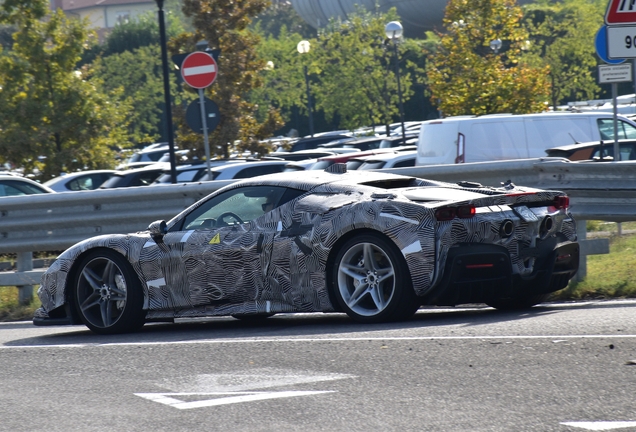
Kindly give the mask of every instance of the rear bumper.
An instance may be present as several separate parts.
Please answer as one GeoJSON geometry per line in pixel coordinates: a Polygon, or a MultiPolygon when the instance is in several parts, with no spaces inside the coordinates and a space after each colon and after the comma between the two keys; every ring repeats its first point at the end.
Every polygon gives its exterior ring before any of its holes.
{"type": "Polygon", "coordinates": [[[555,238],[550,241],[543,242],[534,248],[522,251],[520,259],[534,258],[534,272],[523,278],[513,273],[510,254],[507,249],[501,246],[480,244],[461,244],[450,249],[441,281],[423,299],[423,304],[447,306],[469,303],[486,303],[492,300],[512,296],[517,293],[532,294],[543,294],[557,291],[566,287],[570,279],[576,274],[579,264],[579,246],[577,242],[569,242],[557,243],[555,238]]]}

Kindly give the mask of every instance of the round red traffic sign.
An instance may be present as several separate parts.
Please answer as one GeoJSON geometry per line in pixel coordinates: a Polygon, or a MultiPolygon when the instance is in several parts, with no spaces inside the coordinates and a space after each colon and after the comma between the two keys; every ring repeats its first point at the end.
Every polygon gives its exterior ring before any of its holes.
{"type": "Polygon", "coordinates": [[[185,82],[191,87],[199,89],[205,88],[211,85],[217,77],[217,64],[213,57],[206,52],[198,51],[189,54],[183,61],[181,68],[181,75],[185,82]]]}

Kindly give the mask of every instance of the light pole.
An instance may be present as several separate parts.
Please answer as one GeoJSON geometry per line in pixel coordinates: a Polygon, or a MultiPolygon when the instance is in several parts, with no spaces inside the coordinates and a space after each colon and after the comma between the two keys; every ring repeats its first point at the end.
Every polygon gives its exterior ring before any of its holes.
{"type": "Polygon", "coordinates": [[[174,144],[174,135],[171,108],[170,83],[167,54],[166,37],[165,20],[163,8],[164,0],[155,0],[158,7],[158,15],[161,51],[163,71],[165,105],[166,125],[166,132],[168,140],[169,148],[170,168],[171,172],[172,184],[176,183],[176,164],[174,144]]]}
{"type": "Polygon", "coordinates": [[[495,39],[490,42],[490,47],[492,51],[496,54],[498,53],[502,46],[502,42],[501,39],[495,39]]]}
{"type": "MultiPolygon", "coordinates": [[[[303,67],[305,81],[306,85],[307,101],[307,105],[309,121],[309,126],[310,134],[313,138],[314,134],[313,117],[312,109],[310,88],[307,67],[306,63],[303,67]]],[[[310,49],[310,45],[309,41],[303,40],[297,44],[297,50],[300,54],[304,54],[308,53],[310,49]]]]}
{"type": "Polygon", "coordinates": [[[385,25],[385,33],[388,39],[389,39],[393,42],[395,61],[395,71],[397,80],[399,104],[400,117],[402,132],[402,144],[406,145],[406,138],[404,122],[404,114],[399,68],[398,49],[397,44],[403,33],[403,28],[400,22],[396,21],[392,21],[385,25]]]}

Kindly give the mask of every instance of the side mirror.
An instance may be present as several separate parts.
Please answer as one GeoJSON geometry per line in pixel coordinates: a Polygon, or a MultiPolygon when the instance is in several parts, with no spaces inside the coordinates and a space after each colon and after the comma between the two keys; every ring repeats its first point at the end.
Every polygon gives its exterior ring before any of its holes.
{"type": "Polygon", "coordinates": [[[168,232],[166,222],[163,220],[158,220],[153,222],[148,226],[148,230],[152,238],[162,237],[168,232]]]}

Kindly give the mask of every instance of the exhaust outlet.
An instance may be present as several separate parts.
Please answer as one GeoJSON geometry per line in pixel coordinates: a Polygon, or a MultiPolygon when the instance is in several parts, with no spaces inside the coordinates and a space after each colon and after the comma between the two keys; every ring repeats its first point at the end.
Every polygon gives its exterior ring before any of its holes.
{"type": "Polygon", "coordinates": [[[540,230],[540,236],[543,237],[547,235],[552,229],[554,225],[554,222],[551,216],[546,216],[541,223],[540,230]]]}
{"type": "Polygon", "coordinates": [[[505,238],[510,237],[512,234],[514,229],[514,225],[512,221],[510,220],[506,220],[501,224],[500,229],[500,235],[505,238]]]}

